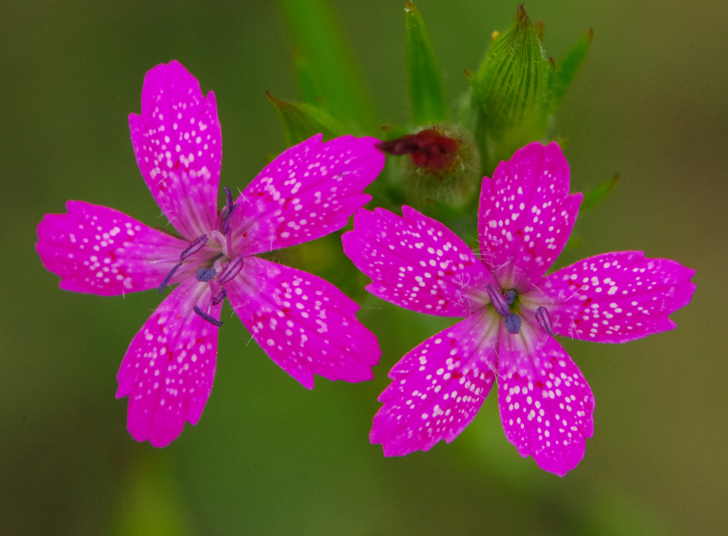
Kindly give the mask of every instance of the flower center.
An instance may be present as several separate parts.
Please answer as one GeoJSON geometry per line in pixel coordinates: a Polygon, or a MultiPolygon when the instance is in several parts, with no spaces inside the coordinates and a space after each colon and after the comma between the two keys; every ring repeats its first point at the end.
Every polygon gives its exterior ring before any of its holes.
{"type": "Polygon", "coordinates": [[[517,292],[513,289],[508,290],[504,295],[492,285],[488,283],[486,290],[495,309],[501,317],[503,317],[505,326],[508,333],[514,335],[520,332],[522,321],[521,317],[510,310],[510,306],[514,303],[517,297],[517,292]]]}
{"type": "MultiPolygon", "coordinates": [[[[157,289],[161,294],[181,266],[188,262],[196,262],[192,257],[206,246],[211,238],[214,245],[218,246],[221,253],[212,259],[212,265],[199,267],[194,277],[199,281],[221,286],[233,280],[244,267],[244,258],[242,254],[233,255],[230,229],[232,225],[233,217],[238,205],[233,203],[230,188],[224,187],[226,198],[226,204],[218,217],[218,224],[219,230],[212,230],[207,234],[203,234],[192,241],[180,254],[180,260],[165,277],[157,289]]],[[[218,327],[223,324],[208,313],[210,308],[219,304],[226,297],[227,293],[225,289],[221,288],[214,297],[206,311],[197,305],[193,306],[193,311],[206,321],[218,327]]]]}

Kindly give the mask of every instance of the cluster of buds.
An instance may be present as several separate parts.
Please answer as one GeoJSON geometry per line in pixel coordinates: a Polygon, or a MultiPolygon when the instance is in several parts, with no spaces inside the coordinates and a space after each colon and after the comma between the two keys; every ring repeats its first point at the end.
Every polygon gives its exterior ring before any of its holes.
{"type": "Polygon", "coordinates": [[[306,50],[297,49],[294,57],[301,88],[302,102],[292,102],[269,96],[281,119],[287,144],[292,145],[318,132],[328,139],[345,134],[369,134],[385,138],[379,148],[390,156],[389,179],[386,188],[375,184],[372,193],[379,205],[395,204],[404,201],[426,211],[433,203],[454,208],[471,207],[482,176],[490,176],[498,163],[511,157],[514,151],[532,141],[547,141],[552,118],[588,52],[593,35],[590,29],[559,63],[547,56],[542,46],[544,27],[542,22],[532,23],[522,5],[518,7],[514,23],[503,32],[493,31],[484,59],[476,72],[465,71],[470,87],[456,121],[451,119],[438,63],[422,17],[413,2],[406,2],[405,9],[408,84],[412,123],[405,127],[387,127],[377,132],[362,122],[360,110],[347,113],[333,96],[334,92],[306,61],[306,50]]]}

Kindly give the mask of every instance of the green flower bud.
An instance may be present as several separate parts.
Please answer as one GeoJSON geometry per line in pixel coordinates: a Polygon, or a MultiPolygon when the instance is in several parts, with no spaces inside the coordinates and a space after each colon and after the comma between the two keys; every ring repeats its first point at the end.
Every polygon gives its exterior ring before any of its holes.
{"type": "Polygon", "coordinates": [[[469,112],[473,130],[482,158],[483,173],[489,175],[499,161],[508,159],[519,148],[530,142],[543,139],[550,121],[550,116],[554,113],[587,53],[591,39],[591,31],[582,39],[558,66],[545,53],[541,44],[544,28],[542,23],[532,24],[522,5],[518,9],[515,23],[504,33],[494,32],[488,51],[477,73],[469,77],[472,92],[469,107],[469,112]]]}

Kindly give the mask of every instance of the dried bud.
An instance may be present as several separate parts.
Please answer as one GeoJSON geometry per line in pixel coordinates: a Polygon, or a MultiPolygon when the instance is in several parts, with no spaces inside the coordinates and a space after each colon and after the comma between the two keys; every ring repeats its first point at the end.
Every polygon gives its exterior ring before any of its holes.
{"type": "Polygon", "coordinates": [[[424,198],[434,199],[452,206],[461,206],[473,193],[479,184],[479,156],[474,143],[468,134],[453,126],[437,125],[418,132],[379,144],[378,148],[387,154],[396,155],[410,155],[401,162],[401,174],[407,190],[420,200],[424,198]]]}
{"type": "Polygon", "coordinates": [[[415,134],[407,135],[397,139],[384,142],[376,147],[388,154],[397,155],[410,154],[413,165],[430,171],[439,171],[452,170],[455,165],[459,141],[442,134],[435,128],[430,128],[415,134]]]}

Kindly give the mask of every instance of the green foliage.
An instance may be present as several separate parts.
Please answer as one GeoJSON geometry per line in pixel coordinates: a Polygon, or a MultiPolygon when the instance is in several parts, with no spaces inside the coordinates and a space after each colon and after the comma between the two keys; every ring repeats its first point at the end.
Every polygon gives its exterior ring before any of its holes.
{"type": "Polygon", "coordinates": [[[302,102],[315,106],[321,106],[322,102],[321,93],[319,86],[314,73],[309,63],[300,51],[294,47],[293,55],[295,71],[297,76],[302,102]]]}
{"type": "Polygon", "coordinates": [[[573,47],[551,73],[551,113],[555,112],[561,103],[566,92],[574,80],[576,75],[587,55],[593,38],[593,31],[591,28],[573,47]]]}
{"type": "Polygon", "coordinates": [[[410,100],[414,125],[425,125],[447,121],[447,106],[445,101],[442,78],[431,43],[422,18],[413,2],[407,2],[405,9],[408,73],[410,100]]]}
{"type": "MultiPolygon", "coordinates": [[[[350,122],[368,130],[374,130],[377,125],[376,115],[364,88],[360,73],[349,51],[340,28],[326,0],[279,0],[284,12],[296,46],[309,63],[310,67],[305,69],[307,79],[314,80],[321,94],[315,96],[321,98],[325,108],[333,116],[346,123],[350,122]]],[[[300,81],[305,102],[311,97],[309,81],[304,82],[300,77],[302,71],[298,70],[300,81]]]]}
{"type": "Polygon", "coordinates": [[[277,98],[267,93],[268,98],[275,108],[281,121],[283,129],[285,142],[288,147],[292,146],[305,140],[318,133],[322,133],[325,141],[345,134],[349,132],[345,127],[325,111],[307,103],[297,103],[277,98]]]}
{"type": "Polygon", "coordinates": [[[609,195],[616,186],[619,180],[619,173],[617,173],[593,190],[584,194],[583,200],[580,208],[580,212],[584,212],[590,210],[609,195]]]}

